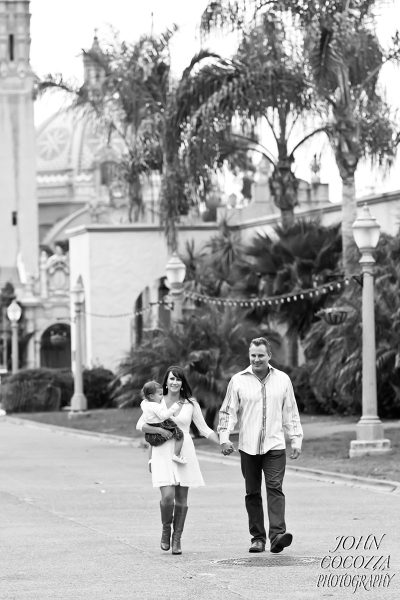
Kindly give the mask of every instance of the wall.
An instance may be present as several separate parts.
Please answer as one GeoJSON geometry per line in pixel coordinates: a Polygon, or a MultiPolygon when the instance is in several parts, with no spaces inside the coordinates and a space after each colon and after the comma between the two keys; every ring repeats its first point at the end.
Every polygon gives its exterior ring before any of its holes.
{"type": "MultiPolygon", "coordinates": [[[[151,282],[165,275],[165,268],[168,258],[164,233],[159,227],[134,225],[121,226],[91,225],[69,231],[70,243],[71,286],[80,274],[83,278],[86,296],[86,327],[87,349],[86,365],[91,366],[99,364],[114,370],[130,347],[132,331],[132,318],[136,299],[151,282]],[[111,315],[128,315],[120,318],[111,315]]],[[[216,231],[216,224],[180,229],[180,247],[184,248],[185,242],[194,239],[198,250],[216,231]]]]}

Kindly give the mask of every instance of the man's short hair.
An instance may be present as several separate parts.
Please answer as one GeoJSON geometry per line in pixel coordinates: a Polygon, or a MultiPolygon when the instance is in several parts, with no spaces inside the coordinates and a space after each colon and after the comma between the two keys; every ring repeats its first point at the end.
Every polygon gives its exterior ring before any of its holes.
{"type": "Polygon", "coordinates": [[[272,350],[270,341],[267,338],[263,337],[258,337],[251,340],[250,345],[260,346],[263,345],[265,346],[269,355],[272,355],[272,350]]]}

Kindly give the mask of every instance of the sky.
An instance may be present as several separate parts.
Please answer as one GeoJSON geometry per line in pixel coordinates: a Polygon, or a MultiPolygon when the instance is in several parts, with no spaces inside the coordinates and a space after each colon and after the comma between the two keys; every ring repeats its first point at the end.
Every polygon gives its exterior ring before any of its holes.
{"type": "MultiPolygon", "coordinates": [[[[142,35],[153,31],[158,33],[175,23],[179,26],[171,51],[174,71],[178,74],[187,65],[190,59],[200,48],[198,25],[202,13],[209,0],[111,0],[69,0],[62,2],[58,0],[31,0],[31,64],[37,75],[44,76],[49,73],[62,73],[66,79],[82,82],[83,74],[81,51],[90,47],[96,29],[100,39],[111,39],[111,27],[120,32],[121,38],[133,42],[142,35]]],[[[361,166],[356,174],[356,185],[358,196],[379,191],[389,191],[400,188],[400,158],[396,168],[385,178],[376,170],[372,171],[369,165],[361,166]]],[[[387,0],[378,21],[377,31],[382,43],[386,44],[397,27],[400,31],[400,0],[387,0]]],[[[330,201],[339,202],[341,195],[341,184],[337,169],[327,143],[324,143],[325,157],[322,164],[321,180],[330,184],[330,201]]],[[[400,97],[399,93],[400,69],[387,68],[384,74],[384,79],[388,100],[400,109],[400,97]]],[[[59,106],[60,101],[53,97],[37,101],[35,107],[35,121],[38,126],[59,106]]],[[[219,35],[212,42],[212,49],[222,53],[228,53],[232,47],[231,41],[224,36],[219,35]]],[[[315,148],[299,163],[297,175],[306,179],[310,178],[309,165],[315,148]]]]}

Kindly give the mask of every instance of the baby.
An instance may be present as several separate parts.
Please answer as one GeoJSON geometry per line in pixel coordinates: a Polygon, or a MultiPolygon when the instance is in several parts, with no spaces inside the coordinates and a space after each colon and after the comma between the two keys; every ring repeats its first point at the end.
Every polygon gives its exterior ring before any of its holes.
{"type": "MultiPolygon", "coordinates": [[[[181,454],[184,436],[182,431],[170,417],[174,415],[181,407],[181,402],[176,402],[169,408],[160,405],[163,398],[162,386],[157,381],[149,381],[143,386],[142,391],[143,400],[140,405],[143,412],[144,419],[147,424],[165,429],[171,432],[175,441],[173,460],[178,463],[185,464],[187,462],[181,454]]],[[[161,434],[155,433],[145,433],[145,440],[152,446],[158,446],[167,441],[161,434]]]]}

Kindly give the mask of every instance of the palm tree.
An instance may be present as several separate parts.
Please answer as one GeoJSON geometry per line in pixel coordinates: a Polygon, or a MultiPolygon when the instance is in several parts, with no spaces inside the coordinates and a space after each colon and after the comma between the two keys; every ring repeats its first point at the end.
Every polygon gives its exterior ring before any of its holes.
{"type": "Polygon", "coordinates": [[[226,296],[232,289],[235,283],[235,276],[234,267],[241,259],[243,252],[243,247],[241,240],[240,233],[235,231],[230,228],[227,222],[224,219],[219,225],[219,232],[211,238],[204,246],[201,253],[195,258],[195,262],[196,268],[186,276],[186,281],[190,283],[190,287],[197,291],[213,297],[226,296]]]}
{"type": "Polygon", "coordinates": [[[353,1],[331,4],[317,10],[312,5],[309,12],[300,15],[306,27],[308,43],[306,47],[317,92],[326,105],[330,121],[327,131],[335,156],[343,186],[342,209],[343,264],[346,273],[351,273],[358,266],[352,259],[350,248],[353,242],[351,226],[356,217],[355,184],[355,173],[360,160],[367,155],[373,164],[391,166],[399,137],[388,106],[379,92],[378,80],[380,72],[385,62],[400,58],[400,43],[398,38],[387,52],[383,50],[376,35],[373,18],[373,9],[377,3],[370,0],[362,3],[353,1]]]}
{"type": "Polygon", "coordinates": [[[115,391],[115,398],[124,400],[128,397],[137,402],[139,390],[148,379],[155,379],[160,381],[167,367],[172,364],[180,364],[187,372],[195,396],[205,410],[209,422],[213,421],[216,411],[222,402],[229,379],[234,373],[248,364],[248,342],[259,333],[259,329],[239,318],[235,311],[223,310],[209,306],[204,310],[196,310],[195,314],[185,319],[184,327],[178,330],[173,327],[162,329],[153,337],[144,339],[140,347],[134,347],[119,366],[117,379],[129,377],[128,384],[115,391]]]}
{"type": "Polygon", "coordinates": [[[203,16],[203,29],[208,30],[212,27],[227,25],[241,29],[245,28],[246,23],[257,23],[262,15],[269,15],[271,19],[286,22],[290,13],[297,21],[297,33],[302,32],[304,43],[305,74],[309,76],[309,84],[325,106],[327,132],[332,146],[343,185],[342,212],[343,266],[346,274],[351,274],[358,266],[354,259],[352,230],[351,226],[356,217],[355,184],[355,172],[361,158],[368,156],[375,165],[391,167],[399,137],[390,109],[379,93],[378,79],[383,65],[390,60],[400,60],[400,36],[396,36],[391,47],[383,52],[375,31],[373,11],[380,4],[378,0],[343,0],[300,2],[289,0],[251,0],[247,2],[218,0],[210,2],[203,16]]]}
{"type": "MultiPolygon", "coordinates": [[[[341,254],[341,241],[338,226],[324,227],[316,220],[299,219],[292,227],[286,228],[279,226],[275,227],[273,236],[266,233],[258,233],[244,250],[249,259],[237,267],[240,274],[238,288],[260,297],[281,295],[298,293],[299,297],[296,302],[287,302],[267,308],[268,313],[287,325],[287,335],[289,339],[289,364],[296,367],[298,363],[298,338],[303,339],[315,320],[315,314],[326,303],[324,295],[300,298],[301,292],[331,281],[338,273],[338,266],[341,254]],[[254,280],[254,272],[259,276],[254,280]]],[[[263,318],[266,310],[257,308],[255,318],[263,318]]]]}
{"type": "Polygon", "coordinates": [[[175,26],[159,36],[143,36],[135,45],[115,39],[105,52],[101,52],[98,45],[85,53],[99,68],[99,79],[94,89],[86,84],[78,89],[64,81],[62,77],[49,76],[39,85],[42,91],[56,88],[73,93],[74,100],[72,108],[93,116],[104,128],[110,137],[115,136],[123,142],[125,150],[120,166],[121,175],[128,184],[131,207],[130,216],[132,220],[139,218],[142,207],[142,177],[157,171],[161,173],[162,179],[159,213],[161,221],[164,225],[169,248],[174,252],[177,248],[177,226],[181,215],[186,214],[191,204],[195,201],[187,184],[188,176],[182,153],[186,125],[191,113],[202,100],[206,83],[197,71],[202,62],[215,58],[215,54],[204,50],[194,56],[178,81],[174,80],[171,74],[169,43],[177,28],[175,26]]]}
{"type": "MultiPolygon", "coordinates": [[[[267,13],[260,22],[242,34],[242,40],[233,59],[222,68],[214,71],[216,90],[198,111],[199,126],[195,132],[194,141],[202,140],[204,149],[203,157],[210,164],[217,163],[227,154],[245,148],[262,154],[273,166],[270,188],[274,202],[281,212],[283,227],[290,227],[294,222],[294,208],[297,204],[298,181],[293,169],[296,152],[314,136],[325,131],[324,126],[307,127],[307,118],[315,112],[315,98],[311,92],[307,77],[301,38],[293,36],[292,24],[283,22],[267,13]],[[260,142],[257,132],[268,131],[271,150],[260,142]],[[210,129],[214,129],[214,144],[209,145],[210,129]]],[[[199,143],[194,145],[198,152],[199,143]]]]}

